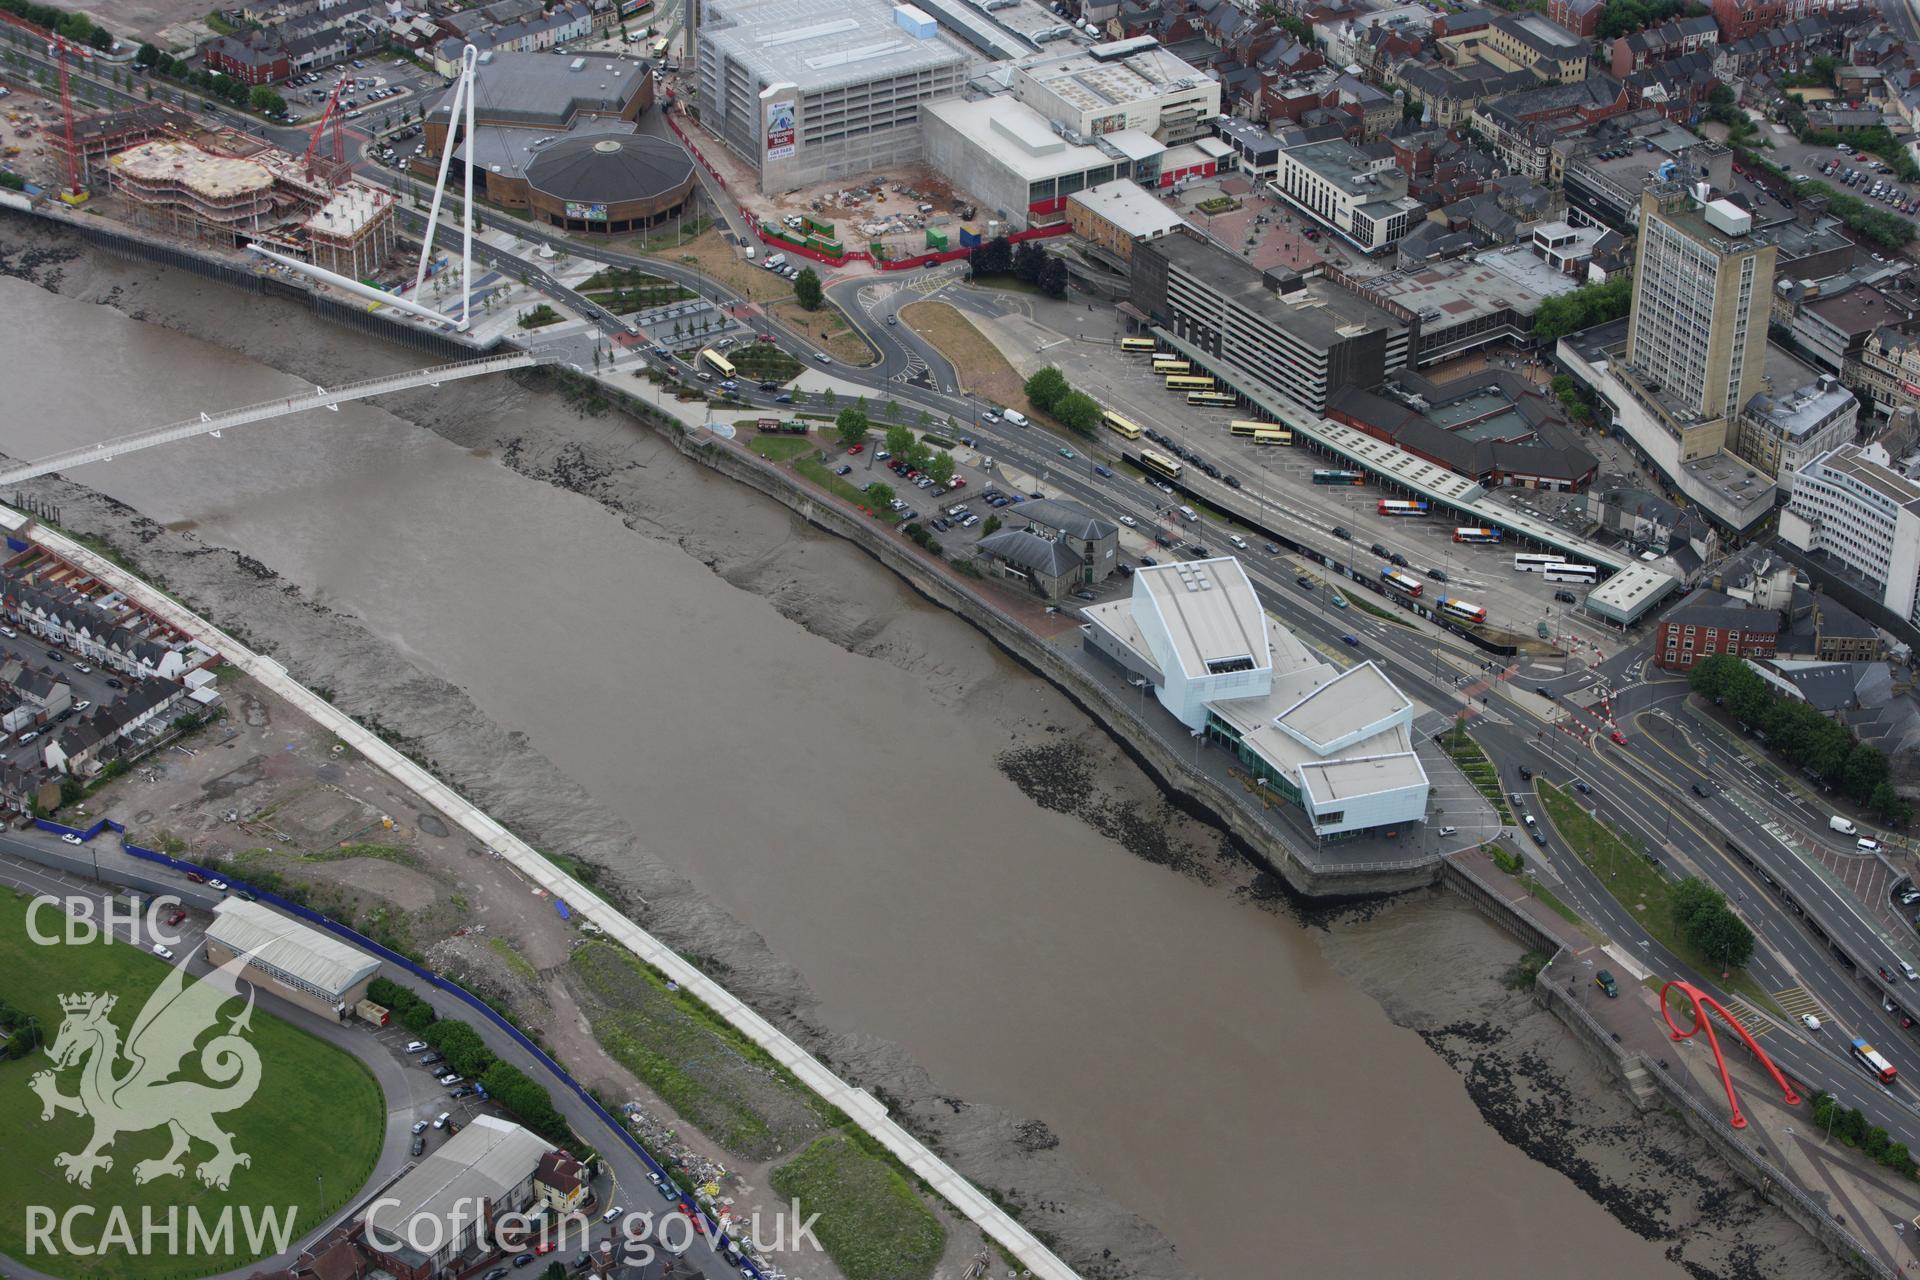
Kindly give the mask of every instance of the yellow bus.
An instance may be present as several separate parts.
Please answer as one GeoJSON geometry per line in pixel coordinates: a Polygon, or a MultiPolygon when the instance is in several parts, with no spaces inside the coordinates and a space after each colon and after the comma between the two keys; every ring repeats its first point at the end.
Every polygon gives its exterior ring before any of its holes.
{"type": "Polygon", "coordinates": [[[1152,369],[1158,375],[1191,373],[1191,363],[1179,357],[1170,355],[1157,355],[1153,357],[1152,369]]]}
{"type": "Polygon", "coordinates": [[[1179,479],[1183,469],[1182,464],[1152,450],[1142,449],[1140,456],[1140,465],[1150,474],[1157,474],[1169,480],[1179,479]]]}
{"type": "Polygon", "coordinates": [[[1168,390],[1213,390],[1216,385],[1212,377],[1200,375],[1174,375],[1166,378],[1165,385],[1168,390]]]}
{"type": "Polygon", "coordinates": [[[1186,399],[1189,405],[1212,407],[1234,407],[1237,403],[1237,397],[1230,393],[1215,391],[1188,392],[1186,399]]]}
{"type": "Polygon", "coordinates": [[[1290,446],[1293,442],[1291,431],[1281,428],[1267,427],[1255,433],[1254,440],[1257,445],[1277,445],[1290,446]]]}
{"type": "Polygon", "coordinates": [[[710,366],[723,377],[731,379],[736,376],[735,366],[728,360],[713,349],[707,348],[700,351],[700,359],[710,366]]]}
{"type": "Polygon", "coordinates": [[[1243,438],[1255,438],[1258,432],[1272,429],[1272,424],[1262,422],[1246,420],[1232,420],[1229,425],[1231,435],[1243,438]]]}
{"type": "Polygon", "coordinates": [[[1120,342],[1120,348],[1123,352],[1144,353],[1153,353],[1156,349],[1156,344],[1154,340],[1149,338],[1122,338],[1120,342]]]}
{"type": "Polygon", "coordinates": [[[654,41],[651,47],[651,56],[656,60],[662,59],[666,56],[669,46],[669,38],[664,36],[654,41]]]}
{"type": "Polygon", "coordinates": [[[1131,421],[1109,410],[1104,410],[1102,416],[1106,426],[1126,440],[1137,440],[1142,434],[1142,429],[1131,421]]]}

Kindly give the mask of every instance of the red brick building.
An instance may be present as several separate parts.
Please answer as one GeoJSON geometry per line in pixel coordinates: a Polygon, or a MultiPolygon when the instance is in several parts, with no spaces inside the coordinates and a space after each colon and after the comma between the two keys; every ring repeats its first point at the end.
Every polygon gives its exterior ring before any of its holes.
{"type": "Polygon", "coordinates": [[[1549,0],[1547,15],[1551,21],[1584,38],[1593,38],[1606,5],[1605,0],[1549,0]]]}
{"type": "Polygon", "coordinates": [[[1864,14],[1868,7],[1867,0],[1711,0],[1712,15],[1720,30],[1723,43],[1742,40],[1766,30],[1809,17],[1864,14]]]}
{"type": "Polygon", "coordinates": [[[250,85],[263,85],[286,79],[292,71],[289,52],[276,40],[262,38],[257,45],[232,36],[218,36],[201,49],[207,68],[235,77],[250,85]]]}
{"type": "Polygon", "coordinates": [[[1722,653],[1745,657],[1774,657],[1780,628],[1779,615],[1772,610],[1758,609],[1717,592],[1703,591],[1673,609],[1660,620],[1654,654],[1656,663],[1666,670],[1688,672],[1697,660],[1722,653]]]}

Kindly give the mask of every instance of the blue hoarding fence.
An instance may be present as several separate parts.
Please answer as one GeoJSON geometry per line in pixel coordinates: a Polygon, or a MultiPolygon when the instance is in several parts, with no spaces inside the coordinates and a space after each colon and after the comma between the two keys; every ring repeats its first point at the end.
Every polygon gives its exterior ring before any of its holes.
{"type": "Polygon", "coordinates": [[[35,828],[63,835],[71,834],[86,842],[96,837],[102,830],[109,829],[123,835],[125,830],[124,825],[105,818],[100,819],[89,827],[75,827],[43,818],[34,818],[35,828]]]}

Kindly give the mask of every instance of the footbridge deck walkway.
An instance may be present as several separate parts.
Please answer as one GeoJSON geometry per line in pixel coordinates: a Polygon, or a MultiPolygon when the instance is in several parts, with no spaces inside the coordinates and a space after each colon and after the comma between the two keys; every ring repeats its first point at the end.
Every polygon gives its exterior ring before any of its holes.
{"type": "Polygon", "coordinates": [[[553,357],[522,350],[514,351],[350,383],[334,388],[316,387],[312,393],[272,400],[138,432],[114,440],[67,451],[0,470],[0,489],[51,473],[141,450],[203,435],[218,435],[225,429],[317,409],[336,409],[340,403],[423,386],[523,368],[552,361],[553,357]]]}
{"type": "MultiPolygon", "coordinates": [[[[351,718],[293,679],[279,662],[255,652],[181,604],[79,543],[45,528],[35,528],[32,537],[172,625],[214,647],[228,661],[312,718],[540,886],[698,999],[791,1072],[809,1088],[842,1111],[1039,1280],[1078,1280],[1077,1274],[1052,1251],[891,1118],[885,1107],[866,1091],[847,1084],[759,1014],[604,901],[588,887],[564,873],[480,809],[351,718]]],[[[19,530],[28,518],[0,506],[0,523],[19,530]]]]}

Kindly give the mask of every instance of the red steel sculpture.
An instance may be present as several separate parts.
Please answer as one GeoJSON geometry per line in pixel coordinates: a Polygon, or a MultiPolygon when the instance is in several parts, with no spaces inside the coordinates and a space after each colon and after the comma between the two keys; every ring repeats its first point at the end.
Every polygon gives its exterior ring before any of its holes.
{"type": "Polygon", "coordinates": [[[1782,1089],[1785,1104],[1797,1106],[1801,1099],[1767,1054],[1733,1015],[1711,996],[1686,981],[1674,980],[1666,983],[1659,994],[1662,1013],[1675,1041],[1684,1040],[1705,1029],[1730,1105],[1730,1123],[1734,1129],[1743,1129],[1747,1126],[1715,1032],[1703,1009],[1703,1005],[1715,1012],[1734,1030],[1782,1089]],[[1678,989],[1692,1003],[1693,1025],[1683,1032],[1674,1022],[1667,999],[1668,990],[1678,989]]]}

